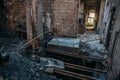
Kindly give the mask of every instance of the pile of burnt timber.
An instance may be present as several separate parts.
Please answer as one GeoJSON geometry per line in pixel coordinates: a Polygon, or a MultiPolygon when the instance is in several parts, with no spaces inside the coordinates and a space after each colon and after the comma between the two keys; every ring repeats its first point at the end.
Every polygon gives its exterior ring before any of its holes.
{"type": "MultiPolygon", "coordinates": [[[[53,72],[56,73],[71,77],[82,80],[103,80],[105,79],[106,69],[104,68],[103,67],[103,65],[100,64],[104,63],[104,59],[100,58],[96,58],[91,56],[84,55],[80,55],[79,52],[78,47],[79,49],[79,41],[80,43],[79,39],[69,38],[71,39],[67,38],[54,38],[48,43],[48,47],[45,49],[48,53],[49,54],[55,55],[58,56],[53,58],[56,58],[61,56],[59,55],[62,55],[61,59],[59,58],[60,60],[65,61],[69,60],[67,59],[71,60],[70,58],[76,59],[76,58],[83,61],[86,60],[90,60],[95,61],[97,62],[96,66],[102,66],[102,67],[102,68],[95,68],[95,69],[90,67],[90,68],[83,65],[82,66],[74,64],[75,63],[70,64],[72,63],[68,63],[64,62],[64,64],[66,68],[67,69],[67,68],[76,70],[80,71],[78,70],[85,72],[83,71],[90,73],[92,73],[98,75],[98,74],[95,73],[99,73],[99,75],[103,75],[104,75],[104,79],[103,76],[99,77],[99,78],[95,76],[90,76],[83,74],[79,74],[81,73],[74,72],[70,70],[57,69],[58,68],[53,69],[53,72]],[[64,57],[69,57],[67,58],[64,57]]],[[[85,63],[86,65],[86,62],[82,62],[85,63]]]]}

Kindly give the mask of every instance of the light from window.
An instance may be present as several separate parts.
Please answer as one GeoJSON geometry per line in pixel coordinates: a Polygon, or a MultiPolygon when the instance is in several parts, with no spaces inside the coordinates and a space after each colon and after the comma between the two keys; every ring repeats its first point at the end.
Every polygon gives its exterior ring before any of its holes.
{"type": "Polygon", "coordinates": [[[95,13],[91,13],[90,12],[89,17],[95,18],[95,13]]]}

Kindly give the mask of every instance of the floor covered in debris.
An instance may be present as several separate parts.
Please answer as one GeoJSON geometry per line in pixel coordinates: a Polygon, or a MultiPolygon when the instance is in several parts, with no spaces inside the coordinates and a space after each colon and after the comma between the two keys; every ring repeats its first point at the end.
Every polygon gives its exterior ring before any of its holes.
{"type": "Polygon", "coordinates": [[[4,80],[60,80],[58,79],[57,78],[57,77],[50,74],[46,73],[45,72],[40,70],[41,63],[40,65],[39,61],[39,57],[38,57],[35,59],[33,59],[32,55],[25,55],[25,51],[24,53],[22,49],[21,51],[21,47],[26,43],[26,41],[19,38],[11,38],[9,35],[5,34],[1,34],[0,37],[0,43],[2,43],[2,44],[1,48],[3,46],[4,48],[2,52],[3,57],[6,54],[10,55],[9,61],[7,63],[3,64],[1,64],[0,69],[0,73],[4,78],[4,80]]]}
{"type": "MultiPolygon", "coordinates": [[[[60,77],[53,74],[46,73],[44,70],[41,70],[41,66],[43,66],[40,61],[41,57],[34,54],[26,54],[26,48],[25,50],[24,46],[26,42],[25,40],[18,38],[11,38],[10,35],[6,34],[5,34],[1,32],[0,39],[1,47],[3,50],[2,49],[1,53],[3,56],[7,54],[10,56],[9,61],[7,63],[3,64],[1,64],[0,69],[0,73],[4,78],[5,80],[62,80],[62,78],[60,79],[60,77]]],[[[85,35],[80,35],[78,36],[80,37],[76,38],[79,42],[79,44],[77,43],[79,47],[76,48],[79,50],[79,51],[84,53],[84,55],[95,57],[102,59],[107,59],[107,55],[105,53],[106,52],[104,46],[101,44],[100,43],[99,36],[95,34],[83,34],[85,35]],[[103,53],[104,51],[104,54],[100,54],[103,53]]],[[[61,43],[59,42],[55,44],[58,45],[61,43]]],[[[50,41],[48,44],[50,43],[52,44],[50,41]]],[[[65,46],[64,42],[63,43],[65,46]]],[[[71,45],[73,45],[72,43],[71,45]]],[[[47,57],[49,57],[48,55],[47,57]]],[[[44,64],[46,64],[45,62],[44,64]]]]}

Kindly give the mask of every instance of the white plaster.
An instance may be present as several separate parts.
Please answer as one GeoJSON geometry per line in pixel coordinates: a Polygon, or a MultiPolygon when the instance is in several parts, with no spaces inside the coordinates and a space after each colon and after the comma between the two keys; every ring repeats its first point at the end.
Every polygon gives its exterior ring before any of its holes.
{"type": "Polygon", "coordinates": [[[46,22],[47,27],[50,31],[51,27],[51,22],[50,13],[46,13],[47,17],[46,22]]]}

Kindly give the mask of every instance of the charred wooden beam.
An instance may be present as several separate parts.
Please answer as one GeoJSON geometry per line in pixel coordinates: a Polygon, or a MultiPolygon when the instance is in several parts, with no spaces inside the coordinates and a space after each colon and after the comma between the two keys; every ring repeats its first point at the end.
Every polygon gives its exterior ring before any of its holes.
{"type": "Polygon", "coordinates": [[[85,71],[90,72],[97,73],[95,72],[100,73],[107,73],[107,71],[96,69],[94,69],[86,67],[76,65],[68,63],[64,63],[65,67],[72,68],[73,69],[85,71]]]}
{"type": "Polygon", "coordinates": [[[72,53],[59,50],[49,49],[44,49],[48,52],[49,52],[60,55],[68,56],[76,58],[87,59],[91,59],[95,61],[100,62],[105,61],[102,59],[94,58],[89,56],[81,55],[77,55],[76,53],[72,53]]]}
{"type": "Polygon", "coordinates": [[[35,47],[39,47],[39,39],[38,38],[33,41],[33,39],[37,37],[38,36],[37,33],[37,15],[36,17],[37,9],[37,0],[27,0],[26,3],[26,18],[27,32],[27,39],[29,43],[30,41],[29,45],[30,43],[35,49],[35,47]]]}
{"type": "Polygon", "coordinates": [[[32,22],[31,17],[31,0],[27,0],[25,1],[26,3],[26,22],[27,34],[27,40],[29,41],[33,39],[33,34],[31,33],[33,33],[32,29],[32,25],[30,24],[32,24],[31,20],[32,22]]]}
{"type": "Polygon", "coordinates": [[[67,76],[78,79],[83,80],[99,80],[99,79],[92,77],[80,74],[79,74],[72,72],[59,69],[56,69],[56,68],[52,71],[55,73],[67,76]]]}

